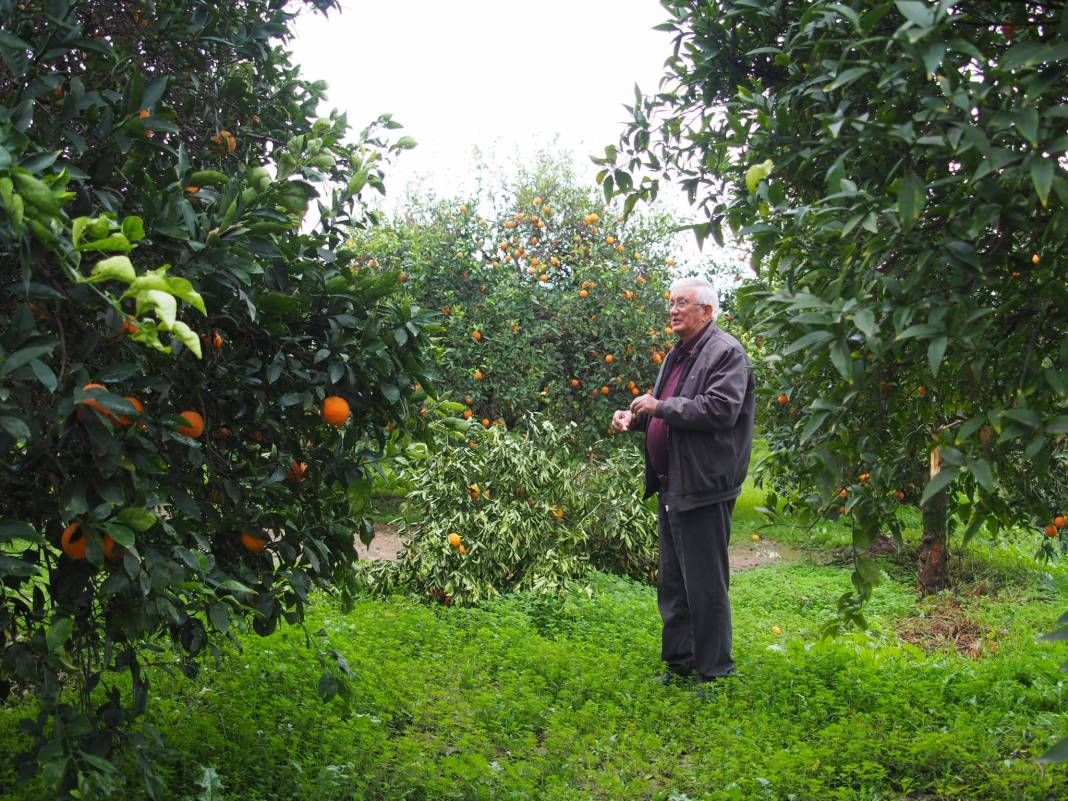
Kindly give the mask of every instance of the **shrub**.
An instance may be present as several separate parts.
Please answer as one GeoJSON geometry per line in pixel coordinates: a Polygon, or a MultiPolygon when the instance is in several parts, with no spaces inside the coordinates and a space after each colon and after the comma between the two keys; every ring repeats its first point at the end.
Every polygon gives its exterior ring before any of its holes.
{"type": "Polygon", "coordinates": [[[640,500],[642,472],[640,453],[629,449],[576,462],[565,448],[576,427],[555,425],[543,416],[530,417],[523,433],[495,426],[487,430],[474,423],[461,430],[459,438],[431,456],[412,478],[413,488],[403,506],[399,532],[406,545],[396,563],[363,564],[361,578],[374,591],[402,589],[448,604],[473,604],[517,589],[551,594],[582,578],[592,566],[650,580],[656,577],[656,514],[640,500]]]}

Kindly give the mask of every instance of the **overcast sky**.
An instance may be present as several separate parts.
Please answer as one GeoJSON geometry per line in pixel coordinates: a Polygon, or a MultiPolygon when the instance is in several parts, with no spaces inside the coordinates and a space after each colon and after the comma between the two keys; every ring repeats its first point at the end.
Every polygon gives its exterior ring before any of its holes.
{"type": "Polygon", "coordinates": [[[633,102],[635,82],[646,92],[655,89],[670,47],[670,35],[651,29],[669,16],[656,0],[416,0],[396,3],[343,0],[343,12],[329,15],[308,14],[299,21],[291,47],[305,77],[329,82],[329,105],[348,112],[350,123],[358,130],[382,112],[391,112],[420,145],[404,155],[386,177],[390,194],[399,198],[403,186],[414,179],[446,196],[471,187],[472,154],[475,146],[505,170],[518,158],[528,162],[535,151],[556,141],[562,150],[573,153],[581,175],[593,178],[597,168],[588,159],[619,139],[626,116],[623,104],[633,102]]]}

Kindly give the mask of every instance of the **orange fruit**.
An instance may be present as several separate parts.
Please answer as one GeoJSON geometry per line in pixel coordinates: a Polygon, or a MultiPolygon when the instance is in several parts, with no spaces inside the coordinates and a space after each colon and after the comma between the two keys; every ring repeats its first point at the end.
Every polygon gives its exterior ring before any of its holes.
{"type": "Polygon", "coordinates": [[[607,354],[605,357],[605,362],[608,363],[612,363],[614,360],[614,356],[611,354],[607,354]]]}
{"type": "Polygon", "coordinates": [[[584,298],[588,297],[589,293],[587,289],[581,289],[579,293],[580,297],[584,298]]]}
{"type": "Polygon", "coordinates": [[[753,542],[758,542],[761,540],[761,536],[759,533],[755,533],[751,535],[751,538],[753,542]]]}
{"type": "Polygon", "coordinates": [[[200,188],[194,185],[189,185],[191,186],[186,187],[185,192],[189,194],[195,194],[199,192],[200,188]]]}
{"type": "Polygon", "coordinates": [[[66,527],[61,536],[61,547],[65,555],[72,560],[84,560],[86,556],[88,538],[82,530],[79,523],[73,523],[66,527]]]}
{"type": "Polygon", "coordinates": [[[839,493],[840,497],[844,498],[848,496],[848,491],[846,488],[842,488],[839,493]]]}
{"type": "Polygon", "coordinates": [[[465,396],[465,404],[469,406],[473,405],[473,398],[470,396],[465,396]]]}
{"type": "MultiPolygon", "coordinates": [[[[90,398],[79,401],[79,406],[83,405],[93,409],[99,412],[112,421],[115,419],[113,413],[94,399],[90,398]]],[[[105,385],[97,383],[88,383],[82,387],[83,392],[93,389],[108,391],[105,385]]],[[[89,413],[79,407],[76,411],[79,421],[85,423],[89,418],[89,413]]]]}
{"type": "Polygon", "coordinates": [[[603,385],[601,389],[601,394],[605,395],[609,394],[610,390],[610,389],[607,385],[603,385]]]}
{"type": "Polygon", "coordinates": [[[124,319],[121,327],[121,331],[126,334],[131,335],[138,333],[139,328],[133,321],[128,318],[124,319]]]}
{"type": "Polygon", "coordinates": [[[476,331],[472,332],[471,337],[476,341],[480,341],[482,337],[481,331],[475,330],[476,331]]]}
{"type": "Polygon", "coordinates": [[[607,244],[612,245],[615,241],[613,236],[609,235],[607,236],[606,236],[605,240],[607,244]]]}
{"type": "Polygon", "coordinates": [[[398,280],[403,283],[408,281],[409,277],[407,273],[401,272],[398,277],[398,280]]]}
{"type": "Polygon", "coordinates": [[[343,398],[339,396],[329,396],[322,402],[321,412],[321,416],[324,421],[329,424],[336,427],[341,427],[350,418],[350,408],[348,402],[343,398]]]}
{"type": "MultiPolygon", "coordinates": [[[[144,412],[144,405],[135,396],[125,396],[125,398],[135,409],[138,415],[144,412]]],[[[118,421],[121,425],[126,426],[130,425],[133,421],[131,417],[124,415],[118,415],[118,421]]]]}
{"type": "Polygon", "coordinates": [[[540,282],[546,282],[549,280],[549,276],[546,274],[543,273],[537,277],[540,282]]]}
{"type": "Polygon", "coordinates": [[[303,478],[307,471],[308,467],[306,463],[294,461],[287,475],[287,480],[292,481],[299,481],[303,478]]]}
{"type": "Polygon", "coordinates": [[[467,207],[464,203],[459,206],[459,212],[464,215],[467,211],[467,207]]]}
{"type": "Polygon", "coordinates": [[[577,388],[579,387],[581,382],[577,378],[573,378],[570,383],[571,383],[572,388],[577,388]]]}
{"type": "Polygon", "coordinates": [[[473,416],[472,413],[471,409],[465,409],[462,415],[464,419],[469,419],[473,416]]]}
{"type": "Polygon", "coordinates": [[[255,553],[263,550],[267,544],[267,540],[262,537],[254,535],[247,531],[242,531],[241,536],[241,541],[243,546],[247,551],[255,553]]]}
{"type": "Polygon", "coordinates": [[[639,389],[636,387],[632,387],[630,391],[633,396],[638,396],[640,393],[639,389]]]}
{"type": "Polygon", "coordinates": [[[904,492],[900,490],[895,492],[895,496],[899,502],[903,502],[906,496],[904,492]]]}
{"type": "Polygon", "coordinates": [[[147,110],[141,110],[138,115],[140,119],[145,119],[151,116],[151,112],[147,110]]]}
{"type": "Polygon", "coordinates": [[[1047,537],[1056,537],[1058,533],[1058,528],[1054,525],[1050,524],[1045,527],[1045,533],[1047,537]]]}
{"type": "Polygon", "coordinates": [[[462,542],[459,533],[453,532],[448,535],[448,542],[451,547],[456,548],[461,547],[462,542]]]}
{"type": "Polygon", "coordinates": [[[177,429],[177,433],[193,438],[199,438],[203,433],[205,425],[204,419],[198,412],[191,410],[185,410],[178,415],[186,421],[186,425],[179,425],[177,429]]]}
{"type": "Polygon", "coordinates": [[[1036,265],[1040,263],[1040,256],[1037,254],[1033,254],[1031,258],[1032,264],[1036,265]]]}
{"type": "Polygon", "coordinates": [[[785,405],[789,403],[789,397],[785,394],[780,394],[777,399],[778,403],[781,405],[785,405]]]}
{"type": "Polygon", "coordinates": [[[859,476],[859,480],[863,483],[868,482],[870,475],[869,473],[863,473],[859,476]]]}
{"type": "Polygon", "coordinates": [[[484,380],[484,373],[480,369],[476,369],[474,376],[475,380],[480,381],[484,380]]]}
{"type": "Polygon", "coordinates": [[[467,551],[465,547],[461,544],[458,549],[458,552],[462,555],[466,555],[467,551]]]}
{"type": "Polygon", "coordinates": [[[212,337],[212,344],[215,350],[218,351],[223,347],[224,341],[221,335],[218,330],[214,330],[212,337]]]}
{"type": "Polygon", "coordinates": [[[1068,525],[1068,516],[1061,515],[1054,518],[1054,525],[1058,528],[1063,528],[1068,525]]]}
{"type": "Polygon", "coordinates": [[[484,418],[482,421],[482,425],[486,428],[490,427],[491,423],[491,422],[488,418],[484,418]]]}

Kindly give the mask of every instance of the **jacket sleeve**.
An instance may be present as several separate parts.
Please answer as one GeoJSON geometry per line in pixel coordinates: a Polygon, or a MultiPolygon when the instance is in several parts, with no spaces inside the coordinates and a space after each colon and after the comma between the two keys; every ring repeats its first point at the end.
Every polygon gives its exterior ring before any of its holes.
{"type": "Polygon", "coordinates": [[[750,376],[750,364],[743,350],[731,348],[722,352],[703,378],[705,385],[693,397],[675,396],[660,402],[656,415],[664,420],[672,429],[712,430],[729,428],[735,425],[743,407],[750,376]]]}

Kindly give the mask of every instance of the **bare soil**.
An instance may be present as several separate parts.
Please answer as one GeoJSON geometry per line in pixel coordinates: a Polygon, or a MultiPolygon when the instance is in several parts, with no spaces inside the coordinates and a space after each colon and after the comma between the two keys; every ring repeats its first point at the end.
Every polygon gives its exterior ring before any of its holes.
{"type": "MultiPolygon", "coordinates": [[[[766,539],[756,542],[732,543],[729,553],[731,572],[739,572],[779,561],[798,561],[801,557],[801,552],[788,545],[766,539]]],[[[404,545],[395,527],[385,523],[375,523],[374,527],[375,535],[369,548],[357,538],[356,547],[361,559],[396,561],[398,556],[404,545]]]]}
{"type": "Polygon", "coordinates": [[[931,596],[921,601],[919,614],[901,620],[896,627],[898,635],[907,642],[920,648],[929,653],[940,650],[951,649],[968,658],[975,659],[998,652],[998,639],[1001,633],[998,629],[982,625],[969,618],[968,605],[953,597],[931,596]]]}

